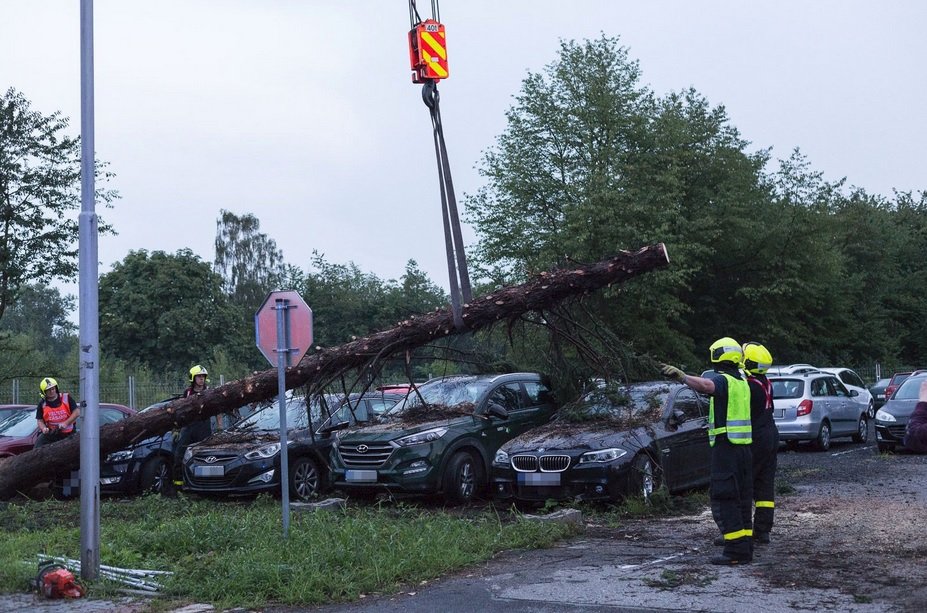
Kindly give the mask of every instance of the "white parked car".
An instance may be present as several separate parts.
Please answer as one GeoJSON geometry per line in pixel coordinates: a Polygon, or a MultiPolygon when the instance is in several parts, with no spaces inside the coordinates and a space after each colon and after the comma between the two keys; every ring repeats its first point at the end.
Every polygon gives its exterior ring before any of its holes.
{"type": "Polygon", "coordinates": [[[850,390],[854,390],[860,393],[857,401],[863,402],[867,404],[867,416],[870,420],[875,418],[875,407],[874,400],[871,393],[859,375],[852,370],[847,368],[834,367],[820,368],[821,371],[833,374],[850,390]]]}

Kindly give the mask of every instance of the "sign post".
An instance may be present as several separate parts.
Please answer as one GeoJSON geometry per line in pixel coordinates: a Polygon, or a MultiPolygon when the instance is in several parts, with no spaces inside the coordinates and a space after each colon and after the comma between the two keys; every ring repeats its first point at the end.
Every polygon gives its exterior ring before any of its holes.
{"type": "Polygon", "coordinates": [[[312,323],[312,311],[296,291],[283,291],[277,290],[269,293],[255,315],[256,345],[272,365],[276,365],[278,370],[278,401],[280,421],[280,480],[284,539],[288,538],[289,524],[289,480],[285,372],[286,368],[298,363],[311,346],[313,334],[312,323]]]}

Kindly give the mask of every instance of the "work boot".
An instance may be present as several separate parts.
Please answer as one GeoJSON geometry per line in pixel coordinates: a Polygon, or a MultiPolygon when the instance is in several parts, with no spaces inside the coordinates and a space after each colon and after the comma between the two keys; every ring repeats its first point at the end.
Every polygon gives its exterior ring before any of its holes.
{"type": "Polygon", "coordinates": [[[770,537],[769,532],[759,532],[755,531],[753,535],[753,540],[758,544],[770,544],[770,537]]]}
{"type": "Polygon", "coordinates": [[[725,539],[721,536],[717,536],[713,541],[713,545],[716,546],[724,546],[725,544],[725,539]]]}
{"type": "Polygon", "coordinates": [[[742,564],[748,564],[752,562],[752,556],[748,557],[733,557],[722,553],[721,555],[711,558],[710,563],[714,565],[731,566],[742,564]]]}

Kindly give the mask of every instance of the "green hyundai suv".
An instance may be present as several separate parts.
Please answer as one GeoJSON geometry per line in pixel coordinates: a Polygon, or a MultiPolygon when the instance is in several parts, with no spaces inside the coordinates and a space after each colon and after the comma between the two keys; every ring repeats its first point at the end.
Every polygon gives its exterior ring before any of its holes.
{"type": "Polygon", "coordinates": [[[513,373],[500,375],[462,375],[433,379],[411,391],[408,396],[379,418],[378,422],[342,431],[331,452],[331,477],[335,487],[349,492],[385,490],[395,492],[423,494],[441,494],[447,502],[466,504],[486,488],[488,469],[497,450],[503,443],[525,431],[549,421],[556,408],[553,395],[541,375],[530,373],[513,373]]]}

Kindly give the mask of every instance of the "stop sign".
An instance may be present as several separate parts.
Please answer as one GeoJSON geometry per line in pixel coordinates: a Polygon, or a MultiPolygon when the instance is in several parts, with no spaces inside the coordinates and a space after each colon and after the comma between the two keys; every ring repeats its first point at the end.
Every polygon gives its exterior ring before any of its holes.
{"type": "Polygon", "coordinates": [[[274,367],[278,365],[278,349],[281,345],[278,341],[277,314],[282,311],[284,319],[284,337],[282,347],[286,352],[285,366],[295,365],[306,354],[313,341],[312,311],[296,291],[271,291],[255,314],[256,346],[274,367]]]}

